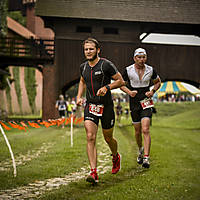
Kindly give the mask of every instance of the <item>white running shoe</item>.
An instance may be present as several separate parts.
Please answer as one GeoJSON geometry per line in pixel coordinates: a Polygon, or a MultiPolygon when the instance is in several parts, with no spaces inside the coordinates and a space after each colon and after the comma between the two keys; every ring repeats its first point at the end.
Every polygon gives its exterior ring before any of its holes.
{"type": "Polygon", "coordinates": [[[144,156],[143,161],[142,167],[147,168],[151,167],[150,166],[149,157],[145,157],[144,156]]]}
{"type": "Polygon", "coordinates": [[[138,153],[137,162],[139,164],[143,164],[143,157],[144,151],[144,147],[141,147],[138,153]]]}

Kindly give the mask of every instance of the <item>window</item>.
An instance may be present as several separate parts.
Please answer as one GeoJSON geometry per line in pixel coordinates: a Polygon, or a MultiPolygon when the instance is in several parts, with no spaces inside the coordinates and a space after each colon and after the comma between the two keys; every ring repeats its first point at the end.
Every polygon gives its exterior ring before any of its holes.
{"type": "Polygon", "coordinates": [[[76,32],[83,33],[91,33],[92,31],[92,27],[88,26],[77,26],[76,31],[76,32]]]}
{"type": "Polygon", "coordinates": [[[119,34],[118,28],[113,28],[108,27],[104,28],[104,34],[119,34]]]}

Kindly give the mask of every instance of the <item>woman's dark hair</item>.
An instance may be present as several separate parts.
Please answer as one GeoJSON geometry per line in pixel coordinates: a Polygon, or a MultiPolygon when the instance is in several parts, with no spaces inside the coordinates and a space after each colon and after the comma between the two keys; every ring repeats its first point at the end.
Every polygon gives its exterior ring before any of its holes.
{"type": "Polygon", "coordinates": [[[100,47],[99,43],[96,39],[89,37],[91,38],[86,38],[88,39],[84,40],[83,44],[83,48],[86,43],[91,43],[91,42],[95,44],[96,49],[99,49],[100,47]]]}

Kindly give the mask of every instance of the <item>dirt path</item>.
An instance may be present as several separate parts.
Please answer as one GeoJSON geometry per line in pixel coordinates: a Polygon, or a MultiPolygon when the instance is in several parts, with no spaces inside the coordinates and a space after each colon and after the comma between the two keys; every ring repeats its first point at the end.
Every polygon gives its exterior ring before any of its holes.
{"type": "MultiPolygon", "coordinates": [[[[27,162],[33,160],[31,159],[36,159],[38,157],[43,153],[46,153],[50,147],[51,148],[53,145],[53,143],[43,143],[43,145],[37,150],[27,151],[29,152],[25,155],[21,154],[16,157],[15,158],[16,166],[23,165],[27,164],[25,163],[27,162]]],[[[12,161],[11,159],[7,159],[7,160],[0,162],[0,171],[4,171],[9,170],[12,168],[12,161]]]]}
{"type": "MultiPolygon", "coordinates": [[[[56,189],[57,189],[62,185],[67,185],[72,182],[76,182],[84,178],[88,175],[88,171],[89,167],[85,166],[86,167],[83,167],[77,172],[72,173],[67,175],[63,177],[60,177],[38,181],[31,183],[30,183],[26,186],[24,186],[13,189],[4,190],[0,191],[0,199],[3,200],[8,200],[13,199],[17,200],[30,199],[34,199],[40,196],[46,192],[56,189]]],[[[105,143],[104,143],[100,145],[101,147],[98,154],[98,168],[99,174],[103,174],[107,172],[109,170],[111,170],[111,159],[109,150],[106,145],[105,143]]],[[[41,147],[40,151],[38,151],[34,154],[32,155],[31,159],[38,157],[42,151],[46,151],[48,150],[46,149],[51,147],[50,143],[49,146],[45,145],[46,148],[42,147],[41,147]]],[[[19,158],[17,158],[17,161],[21,159],[22,157],[21,164],[29,160],[27,160],[29,156],[25,155],[27,156],[19,156],[19,158]]],[[[3,169],[7,169],[7,162],[3,163],[6,164],[3,168],[3,169]]]]}

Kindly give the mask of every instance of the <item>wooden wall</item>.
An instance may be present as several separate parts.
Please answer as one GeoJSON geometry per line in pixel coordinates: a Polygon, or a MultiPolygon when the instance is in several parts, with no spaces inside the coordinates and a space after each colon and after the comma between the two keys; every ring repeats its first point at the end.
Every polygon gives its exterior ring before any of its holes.
{"type": "MultiPolygon", "coordinates": [[[[132,59],[134,49],[141,47],[146,48],[148,55],[148,64],[153,66],[157,71],[160,75],[163,81],[168,80],[183,80],[187,82],[193,82],[196,86],[200,85],[200,58],[197,56],[200,55],[200,48],[196,46],[188,46],[168,45],[148,44],[130,43],[108,42],[100,42],[102,48],[100,55],[112,61],[116,65],[120,72],[123,72],[125,67],[133,63],[133,57],[132,59]]],[[[79,79],[79,68],[80,64],[84,61],[83,53],[81,45],[82,41],[74,40],[57,40],[57,63],[59,78],[59,87],[63,89],[64,88],[68,88],[75,80],[79,79]]]]}
{"type": "Polygon", "coordinates": [[[49,76],[44,75],[44,84],[45,90],[43,95],[46,105],[43,104],[43,118],[47,119],[54,116],[54,110],[48,110],[52,107],[60,93],[64,93],[68,88],[78,81],[80,77],[79,66],[84,60],[82,45],[83,40],[89,37],[95,37],[99,42],[102,48],[100,56],[109,59],[116,65],[120,72],[123,72],[124,68],[132,63],[133,63],[133,52],[136,48],[141,47],[146,48],[148,55],[148,64],[152,65],[157,71],[163,81],[168,80],[180,80],[191,83],[198,87],[200,86],[200,57],[199,59],[200,49],[198,46],[184,46],[170,45],[148,44],[144,44],[140,43],[139,36],[143,31],[143,27],[139,23],[116,21],[94,20],[82,19],[53,18],[47,23],[52,27],[55,32],[55,61],[54,70],[47,75],[49,76]],[[105,28],[111,28],[111,33],[105,33],[105,28]],[[51,100],[47,97],[51,94],[51,100]],[[78,31],[80,27],[82,31],[78,31]]]}

